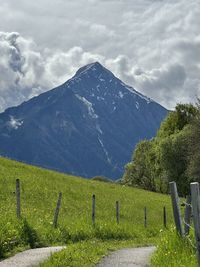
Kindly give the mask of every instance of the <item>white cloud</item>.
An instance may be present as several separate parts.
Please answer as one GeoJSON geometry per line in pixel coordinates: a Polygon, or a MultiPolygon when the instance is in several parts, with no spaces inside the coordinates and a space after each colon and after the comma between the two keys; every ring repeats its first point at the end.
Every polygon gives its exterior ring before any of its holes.
{"type": "Polygon", "coordinates": [[[105,41],[105,37],[114,37],[115,34],[113,30],[109,30],[105,25],[99,24],[92,24],[90,27],[91,33],[95,35],[96,36],[103,37],[105,41]]]}
{"type": "Polygon", "coordinates": [[[65,52],[58,50],[52,53],[52,51],[44,51],[44,53],[39,52],[37,45],[30,39],[26,39],[22,37],[17,33],[6,33],[0,32],[0,71],[1,75],[0,84],[0,110],[3,111],[6,107],[20,104],[21,102],[52,88],[64,82],[74,74],[78,68],[91,62],[96,61],[104,61],[103,57],[97,54],[86,52],[80,47],[74,47],[65,52]]]}
{"type": "Polygon", "coordinates": [[[125,81],[140,91],[169,108],[173,108],[177,102],[194,101],[200,92],[200,80],[199,76],[200,64],[200,36],[199,32],[200,18],[200,0],[177,0],[173,1],[151,0],[113,0],[98,0],[53,1],[41,0],[40,3],[23,0],[14,1],[10,0],[1,0],[0,13],[1,17],[0,34],[0,110],[9,106],[18,104],[34,95],[60,84],[73,75],[77,68],[90,62],[98,60],[125,81]]]}

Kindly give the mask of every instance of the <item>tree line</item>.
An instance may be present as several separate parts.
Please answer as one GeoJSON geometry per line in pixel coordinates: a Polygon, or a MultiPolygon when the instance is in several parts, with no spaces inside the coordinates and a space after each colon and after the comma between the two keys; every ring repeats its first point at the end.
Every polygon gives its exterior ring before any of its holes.
{"type": "Polygon", "coordinates": [[[199,98],[195,105],[189,104],[178,104],[174,111],[170,111],[168,115],[161,125],[155,137],[150,140],[144,140],[138,143],[133,153],[132,160],[125,167],[125,172],[123,176],[123,182],[132,186],[137,186],[141,188],[157,192],[168,193],[169,189],[168,186],[170,181],[176,181],[180,194],[183,196],[189,192],[189,183],[193,181],[200,181],[200,102],[199,98]]]}

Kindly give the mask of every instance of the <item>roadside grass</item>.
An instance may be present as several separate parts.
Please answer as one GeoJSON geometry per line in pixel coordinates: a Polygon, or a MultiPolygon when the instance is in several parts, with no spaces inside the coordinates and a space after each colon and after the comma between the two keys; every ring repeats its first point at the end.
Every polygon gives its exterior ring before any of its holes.
{"type": "MultiPolygon", "coordinates": [[[[90,240],[78,242],[79,243],[69,244],[63,251],[56,253],[43,263],[40,264],[39,267],[81,267],[79,266],[86,267],[92,267],[96,265],[100,260],[110,252],[119,249],[131,247],[136,247],[141,245],[145,245],[146,240],[142,239],[129,240],[119,241],[114,240],[110,241],[103,241],[93,239],[95,240],[90,240]]],[[[147,243],[151,242],[150,238],[147,243]]]]}
{"type": "Polygon", "coordinates": [[[128,187],[113,183],[106,183],[84,179],[39,168],[9,160],[4,158],[0,158],[0,258],[6,257],[15,251],[31,247],[31,248],[44,246],[70,244],[72,247],[82,243],[79,241],[85,241],[85,246],[94,240],[97,242],[102,243],[104,248],[110,246],[105,245],[108,241],[115,244],[118,242],[131,242],[143,245],[156,243],[159,238],[160,230],[163,229],[163,206],[166,206],[167,212],[167,222],[169,226],[172,222],[170,196],[151,192],[135,188],[128,187]],[[21,197],[22,219],[17,221],[16,217],[15,198],[15,179],[19,177],[21,184],[21,197]],[[54,229],[52,224],[54,212],[59,192],[63,193],[62,201],[58,224],[58,228],[54,229]],[[92,194],[96,194],[96,223],[95,227],[92,226],[91,213],[91,206],[92,194]],[[120,224],[116,224],[115,211],[115,203],[117,199],[120,203],[120,224]],[[147,229],[144,228],[144,207],[147,206],[147,229]]]}
{"type": "Polygon", "coordinates": [[[198,266],[195,247],[193,247],[195,244],[193,233],[191,233],[189,239],[187,238],[189,237],[182,238],[178,235],[173,227],[168,231],[164,232],[161,236],[161,238],[158,244],[157,249],[151,260],[151,266],[154,267],[193,267],[198,266]]]}

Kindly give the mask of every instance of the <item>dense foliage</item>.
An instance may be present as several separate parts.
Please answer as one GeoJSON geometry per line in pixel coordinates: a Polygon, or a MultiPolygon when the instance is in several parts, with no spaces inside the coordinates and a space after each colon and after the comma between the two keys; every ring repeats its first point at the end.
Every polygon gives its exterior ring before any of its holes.
{"type": "Polygon", "coordinates": [[[154,191],[166,193],[168,192],[168,185],[170,181],[176,181],[181,195],[186,195],[188,192],[190,182],[194,180],[196,181],[200,180],[200,110],[199,99],[197,105],[187,104],[178,104],[175,109],[175,111],[170,112],[161,125],[157,133],[156,137],[149,141],[147,140],[142,141],[137,145],[133,154],[132,161],[126,165],[125,172],[123,179],[125,183],[154,191]]]}

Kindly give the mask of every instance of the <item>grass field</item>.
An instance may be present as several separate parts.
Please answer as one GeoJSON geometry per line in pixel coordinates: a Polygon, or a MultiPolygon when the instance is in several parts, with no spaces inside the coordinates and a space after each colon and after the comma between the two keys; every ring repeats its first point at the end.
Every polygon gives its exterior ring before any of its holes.
{"type": "Polygon", "coordinates": [[[172,227],[166,232],[161,234],[160,239],[158,243],[158,247],[156,252],[153,256],[151,260],[151,266],[154,267],[194,267],[198,266],[194,238],[194,232],[192,231],[190,235],[190,236],[182,238],[179,237],[176,232],[174,227],[172,227]]]}
{"type": "Polygon", "coordinates": [[[68,245],[67,248],[60,252],[55,254],[49,259],[45,262],[39,265],[42,267],[75,267],[73,266],[80,267],[80,266],[87,267],[91,267],[95,266],[95,264],[99,262],[99,259],[106,255],[109,251],[113,251],[121,248],[134,247],[144,245],[144,240],[141,240],[141,244],[138,240],[124,240],[118,241],[120,240],[109,240],[105,241],[99,240],[87,240],[68,245]]]}
{"type": "Polygon", "coordinates": [[[166,206],[167,212],[167,221],[169,226],[172,222],[171,211],[171,205],[169,196],[123,186],[113,183],[107,183],[88,180],[38,168],[30,166],[6,159],[0,157],[0,257],[2,258],[7,256],[14,251],[20,250],[29,247],[34,247],[61,244],[68,244],[72,249],[76,246],[87,246],[91,247],[91,242],[94,242],[92,248],[97,248],[95,257],[99,258],[106,253],[107,249],[114,249],[118,247],[143,245],[154,244],[159,240],[159,236],[163,229],[163,206],[166,206]],[[18,177],[21,182],[21,197],[22,219],[17,221],[15,211],[15,181],[18,177]],[[54,229],[52,225],[54,212],[59,191],[63,193],[63,197],[60,212],[58,229],[54,229]],[[91,204],[92,194],[96,194],[96,223],[95,227],[92,226],[91,217],[91,204]],[[120,203],[120,224],[117,225],[115,217],[115,203],[117,199],[120,203]],[[144,228],[144,207],[147,206],[147,229],[144,228]]]}

